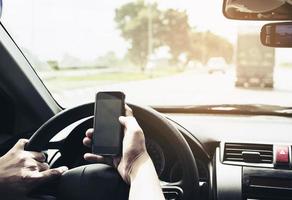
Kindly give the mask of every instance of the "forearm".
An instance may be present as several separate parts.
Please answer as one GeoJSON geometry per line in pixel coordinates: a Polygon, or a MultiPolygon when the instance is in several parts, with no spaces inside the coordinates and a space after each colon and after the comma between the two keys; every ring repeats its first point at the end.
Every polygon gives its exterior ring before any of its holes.
{"type": "Polygon", "coordinates": [[[131,185],[130,189],[129,200],[138,200],[136,199],[143,200],[145,199],[150,200],[148,199],[155,200],[164,200],[164,197],[161,188],[159,180],[154,167],[153,163],[148,155],[148,154],[142,156],[136,165],[134,167],[132,170],[131,175],[131,185]]]}

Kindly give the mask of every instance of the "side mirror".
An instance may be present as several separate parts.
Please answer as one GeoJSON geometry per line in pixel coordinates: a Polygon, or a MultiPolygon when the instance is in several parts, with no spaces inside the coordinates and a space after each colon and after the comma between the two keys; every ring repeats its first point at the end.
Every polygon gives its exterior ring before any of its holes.
{"type": "Polygon", "coordinates": [[[292,22],[283,22],[281,23],[272,23],[264,25],[261,30],[261,41],[263,45],[273,47],[292,47],[292,22]]]}
{"type": "Polygon", "coordinates": [[[292,1],[290,0],[224,0],[223,7],[223,13],[225,17],[230,19],[245,20],[291,20],[292,18],[292,1]]]}

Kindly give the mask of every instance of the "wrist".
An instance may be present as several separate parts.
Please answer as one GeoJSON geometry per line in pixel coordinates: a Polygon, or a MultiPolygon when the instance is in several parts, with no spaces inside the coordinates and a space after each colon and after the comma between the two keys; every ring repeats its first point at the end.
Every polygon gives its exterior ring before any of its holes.
{"type": "Polygon", "coordinates": [[[143,153],[138,157],[137,158],[133,163],[128,175],[129,175],[129,180],[130,184],[132,183],[138,173],[144,168],[148,165],[153,165],[152,161],[148,153],[146,152],[143,153]]]}

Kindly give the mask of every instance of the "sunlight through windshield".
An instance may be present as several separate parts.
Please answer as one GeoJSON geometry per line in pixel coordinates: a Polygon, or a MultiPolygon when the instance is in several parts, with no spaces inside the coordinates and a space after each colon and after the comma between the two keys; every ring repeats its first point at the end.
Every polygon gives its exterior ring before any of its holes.
{"type": "Polygon", "coordinates": [[[96,93],[103,90],[119,90],[124,92],[128,102],[146,105],[191,105],[214,104],[265,104],[287,106],[292,106],[292,49],[276,49],[262,46],[259,35],[263,22],[241,22],[225,19],[222,13],[222,2],[211,0],[196,1],[178,0],[143,0],[134,1],[122,0],[106,1],[86,0],[82,1],[72,0],[3,0],[3,11],[1,21],[21,49],[56,100],[64,107],[69,107],[93,101],[96,93]]]}

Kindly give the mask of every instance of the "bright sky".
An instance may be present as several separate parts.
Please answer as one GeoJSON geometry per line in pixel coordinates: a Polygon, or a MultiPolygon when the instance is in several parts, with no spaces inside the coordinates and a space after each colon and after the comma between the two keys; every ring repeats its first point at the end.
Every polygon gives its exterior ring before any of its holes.
{"type": "MultiPolygon", "coordinates": [[[[81,0],[3,0],[4,9],[2,18],[1,20],[13,36],[16,42],[21,46],[31,50],[35,54],[42,60],[55,59],[61,59],[65,53],[85,60],[92,60],[110,51],[116,52],[118,56],[123,56],[127,50],[127,43],[122,39],[114,21],[115,9],[130,0],[115,0],[111,1],[87,0],[79,1],[81,0]]],[[[189,16],[190,25],[196,27],[200,30],[210,30],[227,38],[232,42],[236,42],[237,28],[238,24],[244,23],[225,19],[222,13],[222,0],[192,0],[158,0],[159,8],[176,8],[182,10],[186,10],[189,16]]]]}

